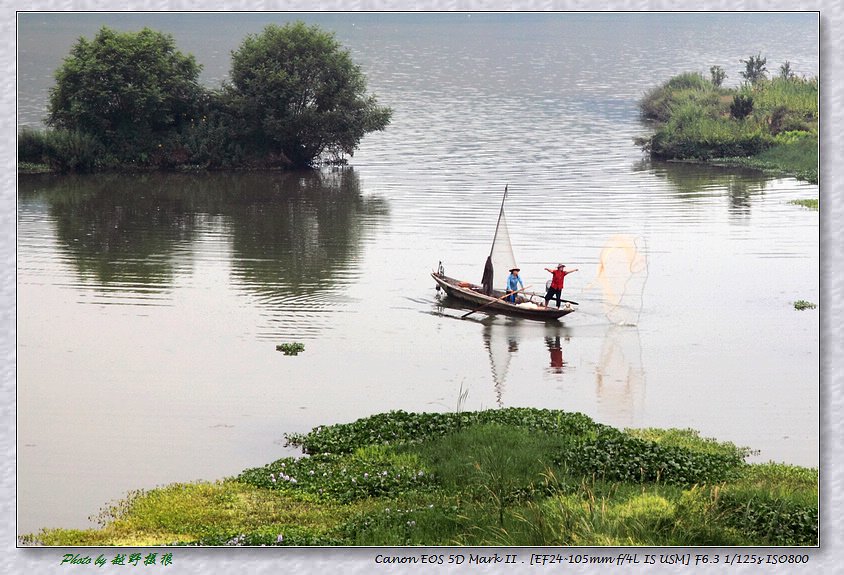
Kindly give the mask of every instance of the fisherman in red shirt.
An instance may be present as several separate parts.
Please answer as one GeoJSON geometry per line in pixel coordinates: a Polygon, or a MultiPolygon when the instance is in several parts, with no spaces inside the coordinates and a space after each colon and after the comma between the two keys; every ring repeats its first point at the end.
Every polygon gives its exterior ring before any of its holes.
{"type": "Polygon", "coordinates": [[[579,270],[576,268],[570,271],[565,271],[565,266],[562,264],[558,264],[557,269],[553,270],[545,268],[548,272],[552,273],[552,280],[545,296],[545,307],[547,308],[548,304],[552,297],[556,297],[557,305],[558,310],[561,306],[561,292],[563,288],[565,276],[579,270]]]}

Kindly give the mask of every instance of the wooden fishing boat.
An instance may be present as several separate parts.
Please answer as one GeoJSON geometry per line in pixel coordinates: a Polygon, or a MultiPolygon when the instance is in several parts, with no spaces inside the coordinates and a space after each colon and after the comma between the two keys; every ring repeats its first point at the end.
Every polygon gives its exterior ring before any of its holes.
{"type": "Polygon", "coordinates": [[[431,274],[437,285],[438,289],[444,290],[446,294],[476,307],[485,306],[480,311],[490,313],[503,313],[507,315],[542,321],[555,320],[576,310],[568,301],[560,308],[551,307],[545,308],[543,296],[533,293],[522,292],[516,295],[516,301],[512,303],[503,299],[506,295],[506,291],[493,289],[490,295],[485,294],[482,286],[448,277],[439,271],[431,274]]]}
{"type": "Polygon", "coordinates": [[[504,213],[504,205],[507,195],[506,185],[490,253],[484,267],[482,285],[477,285],[446,276],[441,262],[436,272],[431,273],[439,289],[444,290],[449,296],[473,305],[477,308],[464,315],[465,317],[476,311],[495,312],[537,320],[555,320],[574,311],[577,303],[564,300],[565,306],[558,308],[545,307],[544,296],[526,292],[522,288],[515,293],[515,301],[509,301],[507,286],[507,277],[510,271],[517,267],[510,240],[504,213]]]}

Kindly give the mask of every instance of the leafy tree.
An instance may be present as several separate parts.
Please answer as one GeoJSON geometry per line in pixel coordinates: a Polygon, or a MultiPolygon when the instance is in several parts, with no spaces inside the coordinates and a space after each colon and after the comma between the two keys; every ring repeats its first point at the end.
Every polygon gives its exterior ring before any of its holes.
{"type": "Polygon", "coordinates": [[[759,81],[765,78],[766,66],[766,58],[762,58],[760,53],[755,56],[750,56],[748,60],[739,60],[746,65],[745,71],[740,73],[742,77],[751,84],[755,84],[759,81]]]}
{"type": "Polygon", "coordinates": [[[717,87],[721,87],[723,80],[728,76],[721,66],[710,66],[710,71],[711,81],[713,85],[717,87]]]}
{"type": "Polygon", "coordinates": [[[351,156],[365,133],[384,129],[390,121],[391,109],[377,106],[375,97],[366,95],[365,77],[351,59],[348,51],[342,49],[332,33],[323,32],[317,26],[307,27],[302,21],[283,26],[269,25],[258,35],[248,35],[232,54],[231,81],[217,97],[231,116],[225,122],[250,155],[259,154],[269,161],[293,167],[308,167],[324,157],[340,161],[345,154],[351,156]]]}
{"type": "Polygon", "coordinates": [[[792,70],[790,62],[787,59],[780,67],[780,77],[784,79],[789,80],[796,78],[794,71],[792,70]]]}
{"type": "Polygon", "coordinates": [[[45,121],[49,126],[84,133],[105,144],[123,160],[141,159],[156,147],[156,138],[189,119],[204,92],[197,80],[201,68],[190,54],[186,56],[176,50],[172,36],[145,28],[138,32],[119,32],[103,27],[92,42],[80,37],[61,67],[55,73],[56,84],[50,90],[49,114],[45,121]]]}

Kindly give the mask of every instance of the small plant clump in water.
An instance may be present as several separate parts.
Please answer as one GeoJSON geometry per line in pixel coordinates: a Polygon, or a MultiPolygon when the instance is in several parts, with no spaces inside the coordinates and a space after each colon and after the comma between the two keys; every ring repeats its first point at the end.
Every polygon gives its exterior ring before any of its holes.
{"type": "Polygon", "coordinates": [[[799,300],[794,303],[794,309],[801,311],[808,309],[813,309],[818,306],[814,303],[803,300],[799,300]]]}
{"type": "Polygon", "coordinates": [[[818,211],[819,207],[819,199],[802,199],[800,200],[793,200],[789,203],[802,206],[811,209],[818,211]]]}
{"type": "Polygon", "coordinates": [[[305,347],[303,343],[297,342],[292,343],[286,343],[275,346],[277,351],[282,351],[286,355],[298,355],[298,353],[304,351],[305,347]]]}

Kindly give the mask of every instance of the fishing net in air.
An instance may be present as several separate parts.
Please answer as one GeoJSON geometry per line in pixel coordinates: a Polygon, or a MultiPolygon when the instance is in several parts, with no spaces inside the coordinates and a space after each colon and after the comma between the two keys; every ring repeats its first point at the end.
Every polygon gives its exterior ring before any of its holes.
{"type": "Polygon", "coordinates": [[[625,235],[614,235],[607,241],[600,254],[600,264],[596,280],[585,289],[590,289],[597,284],[601,286],[603,311],[609,321],[617,325],[637,325],[642,308],[644,287],[648,272],[647,251],[644,238],[625,235]]]}

